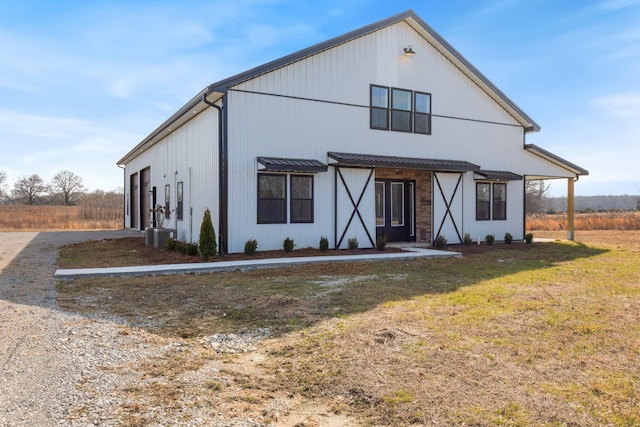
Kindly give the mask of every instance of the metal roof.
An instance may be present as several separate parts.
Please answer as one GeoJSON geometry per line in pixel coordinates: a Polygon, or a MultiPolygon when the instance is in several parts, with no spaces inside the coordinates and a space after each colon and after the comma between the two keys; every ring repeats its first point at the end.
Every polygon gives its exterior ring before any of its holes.
{"type": "Polygon", "coordinates": [[[156,129],[121,159],[116,164],[123,165],[130,160],[153,145],[208,106],[203,100],[210,96],[209,101],[216,102],[233,86],[261,75],[355,39],[371,33],[388,26],[404,21],[409,25],[468,77],[517,120],[525,128],[525,132],[536,132],[540,130],[540,126],[521,109],[440,35],[413,11],[410,9],[398,14],[296,52],[211,84],[204,89],[156,129]]]}
{"type": "Polygon", "coordinates": [[[556,164],[574,173],[579,176],[582,175],[589,175],[588,170],[574,164],[534,144],[525,144],[524,149],[546,160],[556,164]]]}
{"type": "Polygon", "coordinates": [[[482,179],[494,181],[517,181],[522,180],[523,176],[507,171],[482,170],[478,170],[480,171],[475,171],[475,174],[480,176],[480,178],[474,178],[477,179],[482,179]]]}
{"type": "Polygon", "coordinates": [[[257,157],[257,162],[265,167],[261,169],[261,171],[295,172],[310,172],[314,173],[321,172],[326,172],[328,168],[328,165],[315,159],[303,159],[285,158],[263,157],[257,157]]]}
{"type": "Polygon", "coordinates": [[[400,169],[415,169],[439,171],[476,171],[480,169],[480,166],[465,161],[436,159],[405,157],[364,154],[346,153],[328,152],[328,157],[336,161],[336,165],[349,166],[357,166],[384,167],[400,169]]]}

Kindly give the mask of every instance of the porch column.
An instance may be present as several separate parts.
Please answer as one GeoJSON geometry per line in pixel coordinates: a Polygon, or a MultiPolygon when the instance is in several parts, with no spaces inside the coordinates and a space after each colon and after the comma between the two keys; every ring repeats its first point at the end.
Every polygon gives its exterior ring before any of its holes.
{"type": "Polygon", "coordinates": [[[574,178],[568,178],[567,181],[568,185],[567,198],[567,239],[573,242],[574,238],[574,178]]]}

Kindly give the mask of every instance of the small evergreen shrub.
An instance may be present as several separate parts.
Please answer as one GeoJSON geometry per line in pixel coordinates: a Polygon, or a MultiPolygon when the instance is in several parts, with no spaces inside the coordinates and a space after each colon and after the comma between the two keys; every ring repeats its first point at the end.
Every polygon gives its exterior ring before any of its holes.
{"type": "Polygon", "coordinates": [[[384,235],[381,235],[377,236],[376,241],[376,249],[380,251],[384,251],[386,247],[388,237],[385,233],[384,235]]]}
{"type": "Polygon", "coordinates": [[[258,245],[257,240],[255,239],[248,239],[244,246],[244,254],[250,256],[251,256],[255,255],[258,245]]]}
{"type": "Polygon", "coordinates": [[[505,244],[511,244],[513,240],[513,236],[508,232],[506,234],[505,232],[504,240],[505,244]]]}
{"type": "Polygon", "coordinates": [[[204,213],[203,219],[200,230],[199,239],[199,249],[201,257],[206,261],[207,261],[209,257],[213,257],[217,250],[216,237],[211,218],[211,214],[209,209],[207,208],[204,213]]]}
{"type": "Polygon", "coordinates": [[[485,236],[485,240],[488,245],[493,245],[493,244],[495,240],[495,235],[491,234],[489,234],[485,236]]]}
{"type": "Polygon", "coordinates": [[[187,253],[187,245],[185,242],[177,241],[175,243],[176,247],[176,251],[184,255],[187,253]]]}
{"type": "Polygon", "coordinates": [[[447,245],[447,239],[442,235],[438,235],[434,242],[434,246],[435,246],[440,249],[442,249],[446,247],[447,245]]]}
{"type": "Polygon", "coordinates": [[[471,237],[470,233],[465,233],[463,239],[463,241],[464,245],[469,246],[473,243],[472,237],[471,237]]]}
{"type": "Polygon", "coordinates": [[[287,237],[283,242],[283,247],[284,251],[288,253],[293,251],[295,246],[294,240],[287,237]]]}
{"type": "Polygon", "coordinates": [[[527,244],[531,244],[533,241],[534,235],[531,233],[527,233],[524,237],[525,241],[527,244]]]}
{"type": "Polygon", "coordinates": [[[359,244],[357,238],[355,237],[348,239],[348,249],[350,250],[354,250],[358,249],[359,244]]]}
{"type": "Polygon", "coordinates": [[[176,240],[170,237],[166,239],[166,249],[169,251],[176,251],[177,247],[176,246],[176,240]]]}
{"type": "Polygon", "coordinates": [[[186,243],[186,254],[189,256],[197,256],[198,254],[198,244],[196,243],[190,242],[192,243],[186,243]]]}
{"type": "Polygon", "coordinates": [[[321,236],[319,244],[319,250],[322,252],[326,252],[329,248],[329,242],[327,237],[323,236],[321,236]]]}

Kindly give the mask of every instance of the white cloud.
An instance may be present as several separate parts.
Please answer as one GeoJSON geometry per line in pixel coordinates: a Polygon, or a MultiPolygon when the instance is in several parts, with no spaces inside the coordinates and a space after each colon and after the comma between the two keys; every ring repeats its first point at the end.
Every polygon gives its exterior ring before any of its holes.
{"type": "Polygon", "coordinates": [[[634,120],[636,124],[640,121],[640,92],[631,92],[606,96],[595,99],[592,103],[592,106],[598,109],[601,109],[613,116],[622,119],[630,119],[634,120]]]}

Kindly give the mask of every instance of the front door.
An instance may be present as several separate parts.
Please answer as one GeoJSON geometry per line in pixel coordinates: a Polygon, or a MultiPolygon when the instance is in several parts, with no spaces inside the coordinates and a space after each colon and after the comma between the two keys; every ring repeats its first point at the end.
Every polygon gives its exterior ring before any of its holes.
{"type": "Polygon", "coordinates": [[[387,242],[411,241],[415,241],[415,181],[407,180],[376,180],[375,185],[376,236],[387,235],[387,242]]]}

